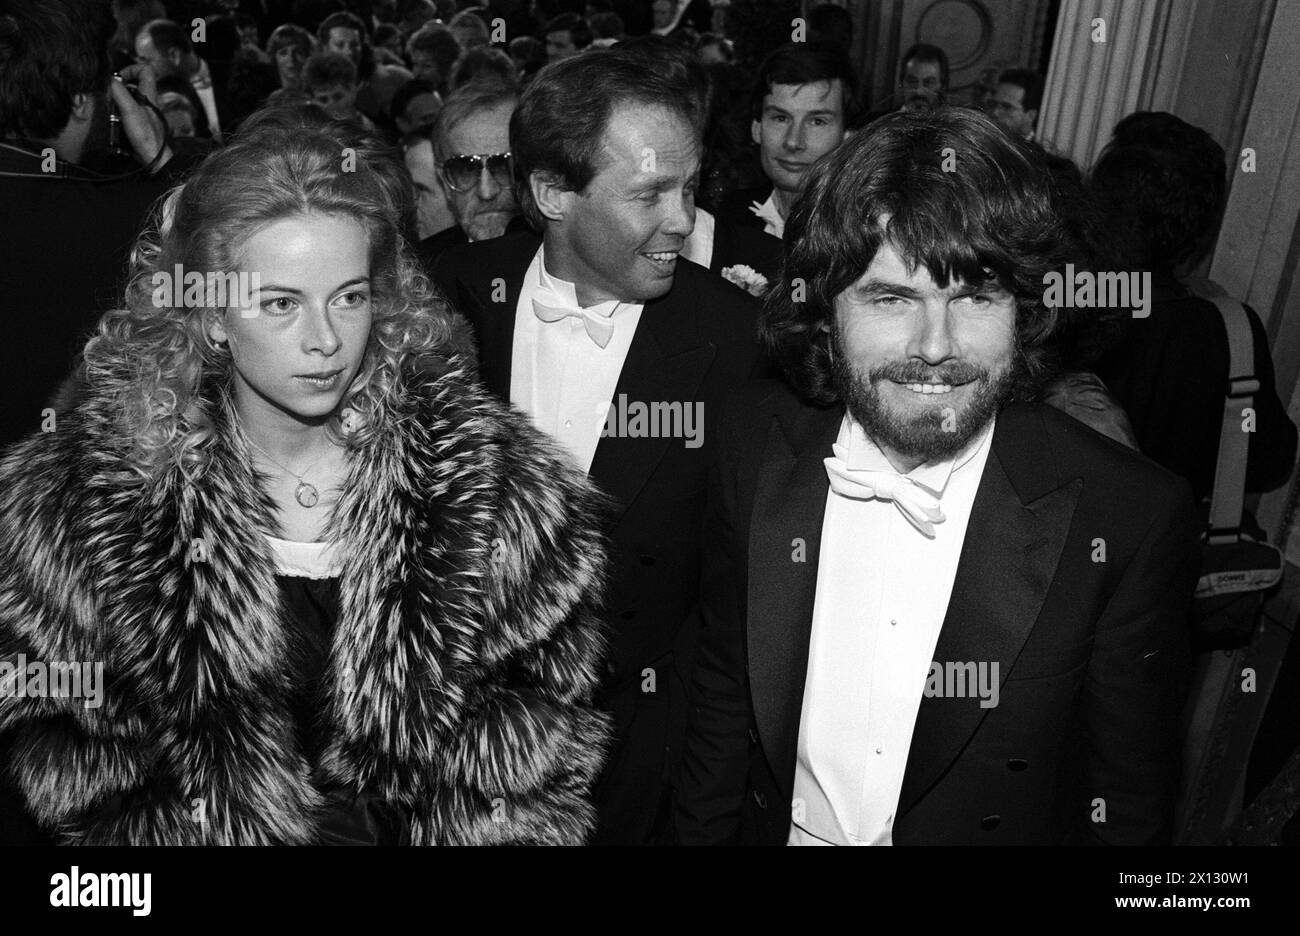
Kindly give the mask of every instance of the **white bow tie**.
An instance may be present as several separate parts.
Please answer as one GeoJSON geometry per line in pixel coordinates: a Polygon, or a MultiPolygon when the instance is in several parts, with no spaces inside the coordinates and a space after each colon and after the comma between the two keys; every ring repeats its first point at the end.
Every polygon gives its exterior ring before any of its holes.
{"type": "Polygon", "coordinates": [[[552,289],[543,286],[536,291],[532,303],[535,314],[542,322],[552,323],[568,318],[577,318],[582,321],[587,334],[598,347],[604,349],[612,338],[614,327],[612,313],[608,316],[601,315],[589,309],[582,309],[568,303],[565,298],[552,289]]]}
{"type": "Polygon", "coordinates": [[[842,496],[857,499],[877,499],[891,501],[904,517],[924,535],[931,539],[935,537],[934,523],[945,521],[938,498],[913,481],[893,472],[849,467],[848,448],[838,442],[833,445],[834,457],[825,458],[824,462],[832,490],[842,496]]]}

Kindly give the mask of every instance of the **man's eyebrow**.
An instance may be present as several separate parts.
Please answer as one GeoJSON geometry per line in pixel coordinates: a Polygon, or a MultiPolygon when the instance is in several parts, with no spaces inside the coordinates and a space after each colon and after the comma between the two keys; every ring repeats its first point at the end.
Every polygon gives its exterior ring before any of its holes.
{"type": "MultiPolygon", "coordinates": [[[[633,191],[638,193],[654,191],[665,191],[675,188],[681,180],[681,175],[669,175],[658,173],[637,182],[633,191]]],[[[687,186],[694,182],[698,182],[699,170],[680,183],[687,186]]]]}
{"type": "Polygon", "coordinates": [[[876,278],[872,278],[857,286],[857,291],[877,295],[892,294],[915,299],[921,295],[920,291],[910,286],[876,278]]]}

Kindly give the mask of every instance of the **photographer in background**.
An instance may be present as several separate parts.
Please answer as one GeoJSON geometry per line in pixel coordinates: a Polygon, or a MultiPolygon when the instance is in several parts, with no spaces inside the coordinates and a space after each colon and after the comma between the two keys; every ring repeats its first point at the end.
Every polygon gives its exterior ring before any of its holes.
{"type": "Polygon", "coordinates": [[[129,252],[150,205],[173,185],[192,160],[173,156],[163,117],[141,100],[155,102],[156,80],[148,66],[132,66],[118,81],[109,68],[108,43],[116,28],[108,0],[0,0],[0,205],[0,317],[6,337],[0,344],[0,449],[32,429],[58,426],[42,414],[52,395],[70,371],[87,333],[120,292],[129,252]],[[121,116],[120,148],[131,153],[114,161],[110,141],[110,106],[121,116]],[[138,80],[138,99],[126,85],[138,80]]]}

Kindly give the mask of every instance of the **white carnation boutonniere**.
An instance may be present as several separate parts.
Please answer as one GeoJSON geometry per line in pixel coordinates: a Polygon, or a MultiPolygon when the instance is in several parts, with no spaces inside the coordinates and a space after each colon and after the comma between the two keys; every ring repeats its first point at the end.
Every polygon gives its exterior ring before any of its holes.
{"type": "Polygon", "coordinates": [[[749,266],[741,264],[723,268],[721,274],[723,278],[746,291],[756,297],[762,297],[769,285],[767,278],[749,266]]]}

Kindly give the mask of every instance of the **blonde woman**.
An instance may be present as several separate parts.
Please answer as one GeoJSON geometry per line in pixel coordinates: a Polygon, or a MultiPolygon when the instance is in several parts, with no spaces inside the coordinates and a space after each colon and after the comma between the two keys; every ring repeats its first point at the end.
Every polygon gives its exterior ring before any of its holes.
{"type": "Polygon", "coordinates": [[[85,350],[84,384],[72,410],[0,456],[0,665],[0,770],[23,811],[50,836],[65,843],[199,844],[410,843],[580,843],[593,825],[587,791],[606,745],[607,723],[589,704],[603,649],[595,615],[604,561],[599,496],[522,418],[484,396],[464,373],[452,341],[452,315],[418,272],[404,246],[410,195],[397,164],[342,124],[280,116],[262,120],[204,163],[161,212],[158,234],[139,243],[123,310],[107,314],[85,350]],[[35,663],[103,663],[100,699],[14,689],[35,663]],[[173,287],[196,271],[204,276],[203,294],[173,287]]]}

